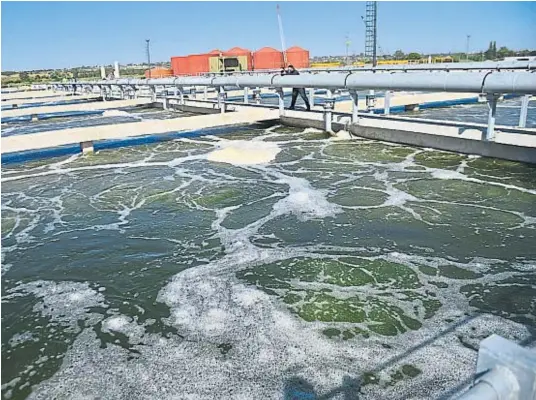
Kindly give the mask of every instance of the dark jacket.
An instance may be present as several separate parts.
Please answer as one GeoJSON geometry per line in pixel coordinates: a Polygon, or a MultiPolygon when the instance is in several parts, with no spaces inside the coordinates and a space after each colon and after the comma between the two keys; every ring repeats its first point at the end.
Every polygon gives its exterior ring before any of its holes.
{"type": "Polygon", "coordinates": [[[291,72],[287,70],[282,70],[281,73],[282,76],[287,75],[300,75],[298,71],[296,69],[291,72]]]}

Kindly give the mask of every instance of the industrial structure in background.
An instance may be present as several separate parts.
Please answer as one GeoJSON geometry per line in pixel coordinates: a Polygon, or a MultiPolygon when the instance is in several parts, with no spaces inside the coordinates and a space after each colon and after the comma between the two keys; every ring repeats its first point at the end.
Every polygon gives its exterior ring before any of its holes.
{"type": "Polygon", "coordinates": [[[377,64],[377,1],[366,1],[366,12],[364,21],[366,26],[365,39],[365,57],[371,59],[374,68],[377,64]]]}
{"type": "Polygon", "coordinates": [[[150,69],[145,72],[146,78],[159,78],[169,76],[180,76],[197,75],[209,73],[228,73],[244,71],[253,71],[281,69],[291,65],[298,69],[310,67],[310,55],[308,50],[295,46],[288,49],[286,47],[281,15],[279,4],[278,3],[276,9],[281,46],[281,51],[266,46],[254,52],[244,48],[234,47],[226,51],[216,49],[207,53],[173,57],[171,59],[171,69],[160,68],[150,69]]]}
{"type": "Polygon", "coordinates": [[[153,78],[171,76],[180,76],[197,75],[209,73],[215,73],[245,71],[253,71],[282,68],[286,65],[292,64],[297,68],[310,68],[310,61],[309,63],[310,56],[309,51],[300,47],[294,46],[283,52],[270,47],[265,47],[256,51],[252,51],[244,48],[234,47],[226,51],[215,49],[207,53],[171,57],[171,69],[157,68],[145,72],[145,76],[153,78]]]}

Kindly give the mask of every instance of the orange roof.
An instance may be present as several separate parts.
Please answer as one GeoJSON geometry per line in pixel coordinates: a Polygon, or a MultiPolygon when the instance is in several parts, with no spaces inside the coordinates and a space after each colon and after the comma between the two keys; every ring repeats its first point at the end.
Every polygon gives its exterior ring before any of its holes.
{"type": "Polygon", "coordinates": [[[262,52],[279,52],[279,50],[277,50],[271,47],[264,47],[256,51],[257,53],[262,52]]]}
{"type": "Polygon", "coordinates": [[[222,51],[218,49],[215,49],[211,51],[206,54],[218,54],[222,53],[222,51]]]}
{"type": "Polygon", "coordinates": [[[289,48],[285,51],[289,52],[300,51],[300,52],[304,51],[302,52],[308,51],[298,46],[294,46],[289,48]]]}
{"type": "Polygon", "coordinates": [[[231,53],[248,53],[251,51],[249,50],[244,48],[238,47],[233,47],[226,52],[231,53]]]}

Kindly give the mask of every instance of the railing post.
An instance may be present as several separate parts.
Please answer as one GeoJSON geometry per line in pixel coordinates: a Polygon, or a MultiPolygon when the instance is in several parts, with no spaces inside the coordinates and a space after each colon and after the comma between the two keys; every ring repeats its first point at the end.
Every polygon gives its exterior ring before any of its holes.
{"type": "Polygon", "coordinates": [[[489,110],[488,117],[488,123],[485,138],[486,141],[493,141],[495,138],[495,132],[496,110],[497,102],[501,94],[492,94],[488,94],[487,97],[489,110]]]}
{"type": "Polygon", "coordinates": [[[392,91],[388,90],[385,92],[384,103],[384,115],[389,115],[390,113],[390,104],[392,91]]]}
{"type": "Polygon", "coordinates": [[[180,105],[184,105],[185,104],[184,95],[183,87],[179,87],[181,88],[177,88],[179,95],[179,103],[180,105]]]}
{"type": "Polygon", "coordinates": [[[157,97],[156,92],[156,85],[155,87],[154,85],[149,87],[151,92],[151,98],[153,102],[156,102],[157,97]]]}
{"type": "Polygon", "coordinates": [[[247,104],[248,104],[249,98],[249,89],[250,88],[246,87],[244,89],[244,103],[247,104]]]}
{"type": "Polygon", "coordinates": [[[282,88],[278,88],[277,87],[276,92],[278,96],[279,113],[280,117],[281,117],[285,115],[284,100],[284,93],[282,88]]]}
{"type": "Polygon", "coordinates": [[[522,99],[520,114],[519,123],[519,127],[523,127],[522,128],[526,127],[526,123],[528,111],[529,102],[531,95],[524,95],[522,99]]]}
{"type": "Polygon", "coordinates": [[[350,95],[352,99],[352,123],[356,124],[359,123],[358,114],[359,99],[358,92],[355,90],[350,90],[350,95]]]}
{"type": "Polygon", "coordinates": [[[119,87],[120,95],[121,100],[124,100],[125,96],[124,98],[124,89],[122,85],[117,86],[119,87]]]}
{"type": "Polygon", "coordinates": [[[206,85],[203,89],[203,100],[205,100],[206,101],[208,97],[207,93],[208,89],[208,88],[206,85]]]}

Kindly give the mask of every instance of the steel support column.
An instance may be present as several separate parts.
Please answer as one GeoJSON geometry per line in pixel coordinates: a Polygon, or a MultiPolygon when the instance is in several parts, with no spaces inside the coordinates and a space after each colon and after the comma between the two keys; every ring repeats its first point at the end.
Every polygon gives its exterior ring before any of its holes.
{"type": "Polygon", "coordinates": [[[332,131],[332,111],[334,107],[334,104],[335,100],[332,96],[332,91],[328,89],[327,94],[327,98],[325,99],[324,106],[324,123],[325,131],[331,133],[332,131]]]}
{"type": "Polygon", "coordinates": [[[249,100],[249,89],[250,88],[246,87],[244,89],[244,103],[247,104],[248,104],[249,100]]]}
{"type": "Polygon", "coordinates": [[[254,96],[255,104],[259,105],[260,103],[261,105],[261,89],[258,87],[256,87],[253,92],[254,92],[254,96]]]}
{"type": "Polygon", "coordinates": [[[524,95],[522,99],[519,122],[519,127],[523,127],[522,128],[526,127],[527,113],[528,115],[528,108],[531,95],[524,95]]]}
{"type": "Polygon", "coordinates": [[[495,138],[495,132],[496,110],[497,102],[501,95],[499,94],[488,94],[487,97],[489,110],[488,115],[488,122],[486,134],[485,139],[487,141],[493,141],[495,138]]]}
{"type": "Polygon", "coordinates": [[[385,92],[384,103],[384,113],[385,115],[389,115],[390,113],[390,106],[392,91],[389,91],[389,90],[385,92]]]}
{"type": "Polygon", "coordinates": [[[223,86],[220,86],[218,94],[218,106],[220,110],[221,113],[225,113],[226,111],[226,106],[225,102],[226,98],[226,94],[224,89],[223,86]]]}
{"type": "Polygon", "coordinates": [[[278,96],[278,100],[279,112],[280,117],[284,116],[285,115],[284,98],[284,93],[282,88],[275,89],[278,96]]]}
{"type": "Polygon", "coordinates": [[[314,88],[310,88],[309,91],[309,99],[311,107],[312,110],[314,106],[315,90],[314,88]]]}
{"type": "Polygon", "coordinates": [[[352,99],[352,118],[351,122],[356,124],[359,123],[358,114],[358,103],[359,99],[358,92],[354,90],[352,90],[349,92],[352,99]]]}

